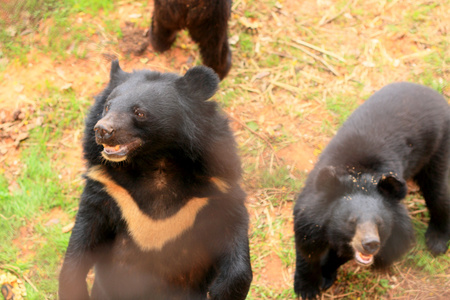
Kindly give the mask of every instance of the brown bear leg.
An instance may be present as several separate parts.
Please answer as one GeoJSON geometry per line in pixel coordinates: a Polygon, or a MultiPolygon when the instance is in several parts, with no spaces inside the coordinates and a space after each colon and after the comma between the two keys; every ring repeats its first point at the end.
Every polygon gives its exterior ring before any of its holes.
{"type": "Polygon", "coordinates": [[[163,52],[169,49],[172,45],[176,38],[176,34],[179,29],[177,22],[172,22],[169,11],[164,7],[164,3],[161,4],[160,1],[155,1],[154,11],[153,12],[151,25],[150,32],[150,39],[153,49],[158,52],[163,52]]]}

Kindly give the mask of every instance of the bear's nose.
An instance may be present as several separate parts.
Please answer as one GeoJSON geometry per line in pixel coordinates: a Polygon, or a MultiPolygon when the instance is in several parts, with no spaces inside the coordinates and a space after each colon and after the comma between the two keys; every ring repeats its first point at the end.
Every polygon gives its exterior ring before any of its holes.
{"type": "Polygon", "coordinates": [[[365,251],[366,251],[370,254],[372,254],[376,252],[379,248],[380,247],[380,243],[379,239],[372,237],[373,238],[368,238],[362,241],[362,245],[365,251]]]}
{"type": "Polygon", "coordinates": [[[114,133],[114,129],[111,123],[107,122],[102,122],[102,120],[98,121],[94,128],[96,138],[103,140],[107,140],[111,138],[112,137],[114,133]]]}

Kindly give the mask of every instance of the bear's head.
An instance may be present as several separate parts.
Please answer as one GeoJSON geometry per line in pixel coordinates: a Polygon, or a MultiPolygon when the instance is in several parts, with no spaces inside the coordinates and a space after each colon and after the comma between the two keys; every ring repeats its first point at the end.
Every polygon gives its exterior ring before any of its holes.
{"type": "Polygon", "coordinates": [[[129,162],[139,157],[149,159],[158,153],[182,150],[184,154],[193,157],[200,155],[201,150],[199,144],[204,143],[203,139],[210,136],[206,133],[211,127],[211,118],[216,117],[216,104],[207,100],[214,95],[218,87],[219,79],[212,69],[202,66],[192,67],[183,77],[172,73],[162,73],[145,70],[128,73],[121,69],[118,62],[114,61],[111,67],[110,81],[108,86],[102,94],[98,97],[90,118],[87,123],[87,134],[91,138],[84,144],[97,144],[94,150],[87,150],[88,154],[101,155],[106,162],[129,162]]]}
{"type": "Polygon", "coordinates": [[[363,265],[371,265],[379,253],[383,252],[383,248],[394,230],[399,213],[403,208],[400,202],[406,195],[407,190],[406,183],[394,174],[390,173],[379,175],[360,173],[339,172],[333,167],[325,167],[319,171],[316,181],[316,189],[324,193],[323,198],[328,202],[330,215],[327,230],[328,239],[332,247],[337,250],[339,255],[350,258],[353,254],[356,261],[363,265]]]}

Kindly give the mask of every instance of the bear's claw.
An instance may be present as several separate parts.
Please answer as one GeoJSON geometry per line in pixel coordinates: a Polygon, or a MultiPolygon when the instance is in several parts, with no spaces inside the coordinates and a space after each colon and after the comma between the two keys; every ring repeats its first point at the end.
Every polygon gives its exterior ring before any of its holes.
{"type": "Polygon", "coordinates": [[[443,254],[447,251],[448,247],[448,243],[450,238],[450,234],[448,233],[442,233],[436,230],[431,227],[429,227],[425,235],[426,239],[426,244],[431,253],[435,256],[437,256],[443,254]]]}

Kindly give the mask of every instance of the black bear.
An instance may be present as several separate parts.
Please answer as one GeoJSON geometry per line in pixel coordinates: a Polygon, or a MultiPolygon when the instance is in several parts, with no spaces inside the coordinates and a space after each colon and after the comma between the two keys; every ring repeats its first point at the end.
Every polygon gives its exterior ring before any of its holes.
{"type": "Polygon", "coordinates": [[[199,46],[202,59],[204,64],[214,69],[221,79],[227,75],[231,67],[231,53],[228,41],[228,23],[231,13],[231,0],[155,0],[150,31],[150,40],[155,51],[162,52],[168,50],[176,39],[176,35],[179,30],[188,29],[189,33],[192,38],[199,46]]]}
{"type": "Polygon", "coordinates": [[[338,267],[353,258],[362,265],[372,265],[379,269],[386,268],[408,251],[414,240],[414,232],[407,211],[401,202],[407,193],[406,180],[412,179],[418,184],[425,199],[430,215],[429,226],[426,233],[426,242],[429,249],[434,255],[445,254],[450,236],[450,199],[448,187],[448,180],[450,161],[450,111],[448,103],[438,92],[418,84],[402,82],[388,85],[377,92],[358,108],[343,125],[320,156],[318,161],[308,177],[304,188],[298,197],[294,209],[294,227],[297,259],[294,283],[294,291],[304,299],[314,299],[335,282],[338,267]]]}
{"type": "Polygon", "coordinates": [[[123,72],[116,61],[112,63],[109,85],[96,99],[87,119],[83,147],[88,169],[85,175],[86,181],[75,223],[59,279],[59,299],[89,299],[86,277],[90,268],[95,267],[95,278],[91,293],[91,299],[245,299],[252,279],[248,238],[248,213],[244,204],[245,194],[239,185],[241,169],[234,139],[225,116],[219,112],[216,103],[208,100],[218,88],[219,79],[212,69],[202,66],[192,68],[183,76],[146,70],[123,72]]]}

